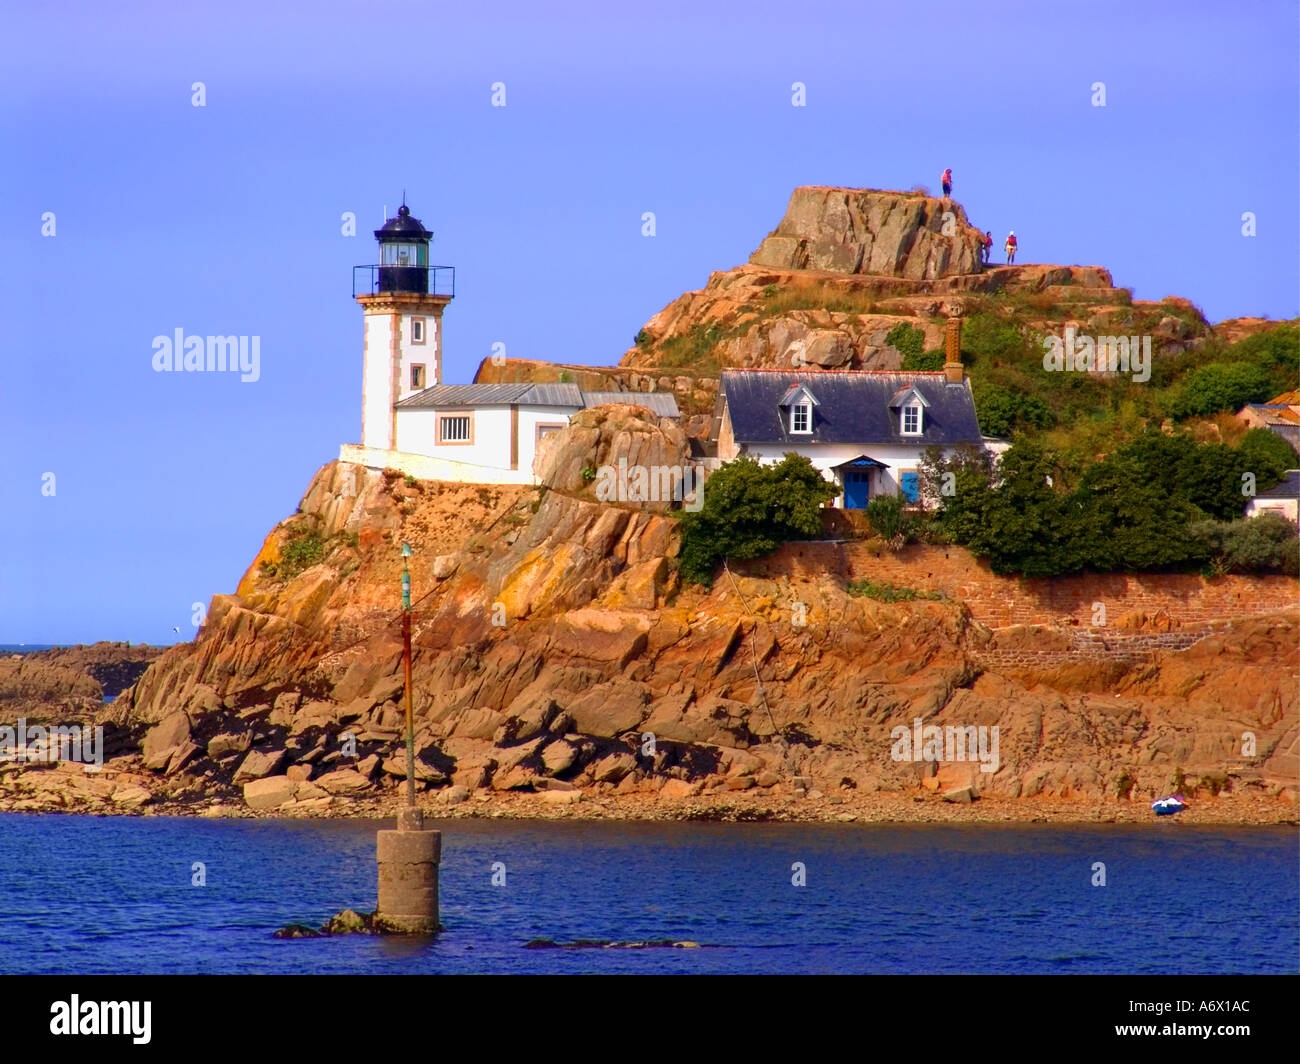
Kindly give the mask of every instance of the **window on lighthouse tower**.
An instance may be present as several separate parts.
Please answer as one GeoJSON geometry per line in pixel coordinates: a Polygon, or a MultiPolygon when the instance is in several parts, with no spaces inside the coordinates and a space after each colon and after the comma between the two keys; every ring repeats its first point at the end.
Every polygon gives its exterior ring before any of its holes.
{"type": "Polygon", "coordinates": [[[405,267],[427,265],[427,249],[421,244],[392,243],[383,245],[382,252],[382,265],[405,267]]]}

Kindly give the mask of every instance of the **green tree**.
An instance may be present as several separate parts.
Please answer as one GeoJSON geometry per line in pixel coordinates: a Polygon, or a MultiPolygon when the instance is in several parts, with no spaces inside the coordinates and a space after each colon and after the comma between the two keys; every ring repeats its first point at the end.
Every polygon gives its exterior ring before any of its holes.
{"type": "Polygon", "coordinates": [[[839,493],[839,487],[825,480],[807,458],[790,453],[775,465],[763,465],[747,455],[728,463],[705,480],[703,507],[698,511],[685,513],[682,518],[681,574],[687,581],[708,585],[718,564],[724,559],[749,559],[768,554],[785,541],[819,536],[822,530],[820,508],[839,493]]]}
{"type": "Polygon", "coordinates": [[[1204,416],[1223,411],[1234,411],[1249,403],[1261,401],[1269,396],[1271,389],[1270,375],[1264,368],[1249,362],[1218,362],[1208,364],[1192,371],[1172,399],[1169,412],[1174,417],[1204,416]]]}
{"type": "Polygon", "coordinates": [[[1122,452],[1089,468],[1067,504],[1065,516],[1066,533],[1072,538],[1072,556],[1082,559],[1083,565],[1101,571],[1123,570],[1138,571],[1173,566],[1199,558],[1186,533],[1188,521],[1196,512],[1184,495],[1171,493],[1169,484],[1152,475],[1136,454],[1122,452]]]}
{"type": "Polygon", "coordinates": [[[1248,464],[1247,468],[1256,475],[1258,488],[1272,486],[1286,469],[1297,468],[1297,452],[1288,441],[1266,428],[1252,428],[1244,435],[1237,448],[1248,464]],[[1260,484],[1266,475],[1270,478],[1268,484],[1260,484]]]}
{"type": "Polygon", "coordinates": [[[1284,324],[1242,339],[1227,349],[1227,356],[1235,361],[1243,361],[1258,366],[1269,375],[1270,383],[1268,399],[1279,392],[1294,388],[1300,375],[1300,329],[1291,324],[1284,324]]]}
{"type": "Polygon", "coordinates": [[[998,437],[1009,437],[1017,429],[1029,426],[1044,428],[1052,426],[1055,419],[1045,402],[1038,397],[1021,391],[1013,391],[993,383],[981,382],[974,385],[974,398],[978,422],[983,433],[998,437]]]}

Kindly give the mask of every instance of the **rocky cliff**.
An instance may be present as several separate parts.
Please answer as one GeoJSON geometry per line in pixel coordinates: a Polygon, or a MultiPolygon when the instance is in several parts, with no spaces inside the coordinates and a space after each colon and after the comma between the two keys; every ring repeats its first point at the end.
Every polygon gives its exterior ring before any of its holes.
{"type": "Polygon", "coordinates": [[[640,407],[616,406],[585,411],[539,457],[542,488],[451,486],[331,462],[314,477],[296,512],[272,531],[234,594],[216,596],[197,640],[169,649],[112,708],[142,747],[108,765],[100,796],[53,787],[60,774],[34,769],[0,773],[0,808],[81,808],[121,800],[127,809],[164,801],[291,814],[356,815],[390,808],[403,775],[399,593],[402,540],[414,547],[414,696],[420,789],[442,809],[511,807],[616,815],[913,816],[981,796],[978,810],[1041,816],[1044,801],[1064,802],[1067,816],[1145,817],[1144,801],[1175,786],[1204,795],[1208,817],[1271,819],[1294,817],[1300,614],[1248,618],[1180,653],[1153,653],[1140,662],[1030,670],[982,665],[1025,640],[1051,643],[1047,629],[990,632],[957,601],[880,602],[848,593],[845,574],[766,565],[724,575],[711,591],[677,584],[678,519],[662,508],[597,501],[583,470],[629,458],[667,463],[684,458],[684,436],[640,407]],[[978,764],[894,759],[895,729],[929,724],[999,728],[998,770],[981,773],[978,764]],[[1257,751],[1242,755],[1241,736],[1254,733],[1257,751]]]}

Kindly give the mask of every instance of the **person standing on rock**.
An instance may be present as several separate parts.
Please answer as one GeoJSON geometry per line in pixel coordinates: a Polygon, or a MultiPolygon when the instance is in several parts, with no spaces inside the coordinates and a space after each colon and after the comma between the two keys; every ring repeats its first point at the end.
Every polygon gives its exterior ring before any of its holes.
{"type": "Polygon", "coordinates": [[[949,198],[952,187],[952,172],[950,167],[942,172],[941,179],[942,193],[944,198],[949,198]]]}
{"type": "Polygon", "coordinates": [[[981,240],[981,257],[983,265],[988,265],[991,257],[992,240],[991,231],[986,231],[981,240]]]}
{"type": "Polygon", "coordinates": [[[1014,231],[1010,231],[1005,244],[1006,260],[1008,265],[1013,264],[1018,244],[1014,231]]]}

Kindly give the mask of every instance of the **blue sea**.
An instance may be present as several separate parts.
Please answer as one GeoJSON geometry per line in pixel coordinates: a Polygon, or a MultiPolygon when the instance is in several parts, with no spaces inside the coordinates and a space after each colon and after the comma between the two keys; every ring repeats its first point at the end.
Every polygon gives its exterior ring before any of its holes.
{"type": "Polygon", "coordinates": [[[1300,839],[1292,828],[1203,828],[1168,821],[1143,827],[665,824],[460,820],[443,823],[442,935],[432,941],[361,937],[277,941],[271,932],[292,921],[317,925],[343,907],[372,911],[375,903],[375,830],[390,824],[373,821],[219,820],[0,814],[0,973],[304,973],[525,972],[674,973],[1295,973],[1300,945],[1300,839]],[[693,940],[700,950],[525,949],[534,939],[693,940]],[[207,885],[193,886],[195,862],[201,862],[207,885]],[[1105,866],[1105,886],[1093,886],[1098,861],[1105,866]],[[801,865],[806,886],[793,885],[801,865]]]}

